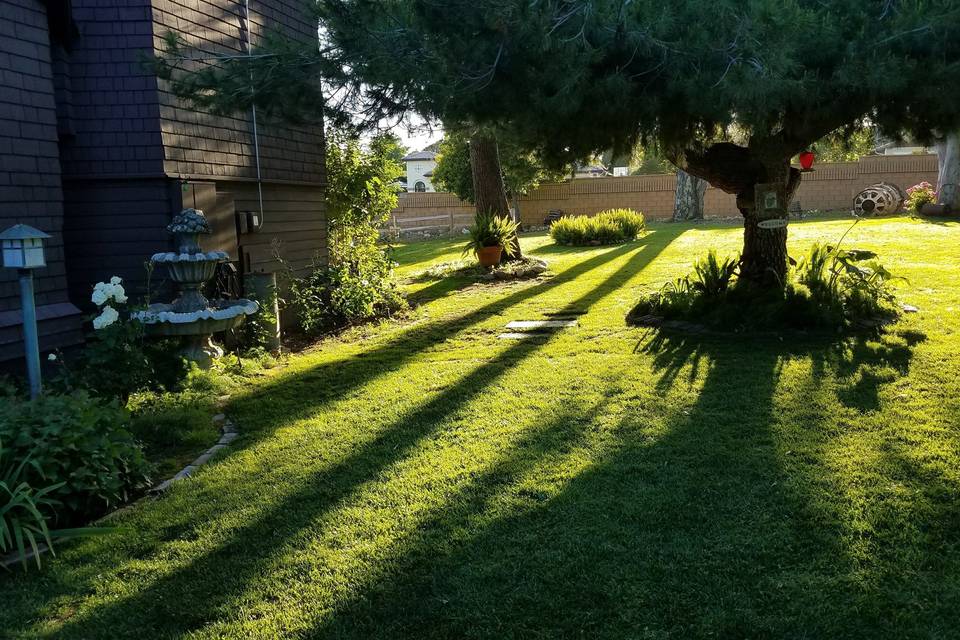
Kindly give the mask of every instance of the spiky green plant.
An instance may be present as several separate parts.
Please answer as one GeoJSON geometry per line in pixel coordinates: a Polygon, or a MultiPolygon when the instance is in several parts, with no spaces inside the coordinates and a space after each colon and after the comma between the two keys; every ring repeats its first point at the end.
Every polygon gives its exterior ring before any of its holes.
{"type": "Polygon", "coordinates": [[[3,448],[0,442],[0,552],[9,553],[15,550],[25,570],[27,565],[28,547],[33,552],[38,569],[41,565],[39,544],[44,541],[53,554],[53,545],[44,510],[51,509],[59,503],[48,495],[61,487],[63,483],[55,484],[36,490],[22,479],[24,469],[31,463],[29,458],[3,466],[3,448]]]}

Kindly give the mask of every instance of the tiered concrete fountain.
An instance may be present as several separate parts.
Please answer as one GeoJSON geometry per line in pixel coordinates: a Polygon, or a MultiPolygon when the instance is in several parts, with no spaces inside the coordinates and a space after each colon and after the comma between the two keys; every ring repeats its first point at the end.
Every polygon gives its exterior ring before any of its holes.
{"type": "Polygon", "coordinates": [[[238,326],[246,316],[256,313],[259,307],[257,302],[245,299],[229,300],[208,300],[202,293],[202,286],[214,277],[217,265],[230,259],[227,253],[220,251],[202,252],[198,240],[200,234],[209,234],[211,230],[202,210],[184,209],[166,229],[174,235],[177,251],[153,254],[150,261],[155,266],[165,266],[172,281],[178,284],[179,294],[171,304],[151,304],[146,310],[135,313],[134,317],[144,324],[148,335],[185,338],[185,344],[181,352],[184,357],[204,368],[210,367],[213,358],[223,355],[223,350],[212,342],[212,335],[238,326]]]}

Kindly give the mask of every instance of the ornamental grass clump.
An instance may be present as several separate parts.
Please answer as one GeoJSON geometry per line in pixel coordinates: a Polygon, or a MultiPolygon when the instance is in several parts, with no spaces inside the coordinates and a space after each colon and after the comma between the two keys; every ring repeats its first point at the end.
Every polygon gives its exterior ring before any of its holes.
{"type": "Polygon", "coordinates": [[[644,215],[631,209],[611,209],[600,212],[594,216],[565,216],[551,224],[550,235],[558,244],[570,246],[592,246],[616,244],[636,239],[645,229],[644,215]]]}

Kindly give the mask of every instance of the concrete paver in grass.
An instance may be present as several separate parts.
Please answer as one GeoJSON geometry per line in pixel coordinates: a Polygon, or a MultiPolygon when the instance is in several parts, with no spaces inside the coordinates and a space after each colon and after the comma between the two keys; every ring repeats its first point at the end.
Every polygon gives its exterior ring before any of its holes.
{"type": "Polygon", "coordinates": [[[561,320],[557,319],[555,320],[517,320],[509,322],[506,326],[507,329],[520,329],[524,330],[537,329],[555,329],[573,327],[578,326],[578,321],[574,319],[567,319],[561,320]]]}

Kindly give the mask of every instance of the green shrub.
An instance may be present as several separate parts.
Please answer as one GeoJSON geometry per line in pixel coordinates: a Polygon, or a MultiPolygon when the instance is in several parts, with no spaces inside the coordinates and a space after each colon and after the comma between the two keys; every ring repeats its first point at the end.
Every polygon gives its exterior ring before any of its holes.
{"type": "Polygon", "coordinates": [[[67,395],[45,395],[36,400],[26,401],[11,397],[4,398],[0,407],[0,439],[14,460],[31,460],[24,472],[24,479],[31,486],[59,485],[49,496],[63,504],[58,513],[61,519],[72,522],[96,516],[128,500],[138,492],[148,487],[150,467],[127,427],[127,413],[116,401],[104,402],[80,391],[67,395]]]}
{"type": "Polygon", "coordinates": [[[720,260],[712,250],[695,264],[692,274],[666,284],[661,290],[644,298],[627,315],[628,324],[643,323],[641,319],[651,315],[670,320],[682,320],[733,331],[762,328],[824,328],[839,329],[860,324],[872,324],[895,313],[894,296],[889,284],[895,277],[877,261],[874,253],[861,250],[844,250],[817,244],[790,272],[788,281],[782,289],[757,288],[736,278],[737,258],[720,260]]]}
{"type": "Polygon", "coordinates": [[[287,304],[295,311],[300,328],[308,335],[315,336],[379,317],[389,317],[407,308],[407,303],[393,276],[394,264],[383,249],[367,236],[356,238],[347,234],[337,238],[331,243],[329,265],[315,264],[305,276],[297,277],[288,269],[290,281],[287,304]]]}
{"type": "Polygon", "coordinates": [[[506,254],[511,257],[517,253],[513,241],[517,236],[519,225],[505,216],[499,216],[490,212],[482,213],[478,212],[475,217],[474,224],[469,231],[470,237],[463,254],[475,253],[484,248],[500,246],[506,254]]]}
{"type": "Polygon", "coordinates": [[[628,209],[611,209],[599,213],[594,216],[564,216],[552,224],[550,230],[551,237],[559,244],[573,246],[604,245],[621,243],[635,239],[645,229],[644,214],[628,209]]]}

